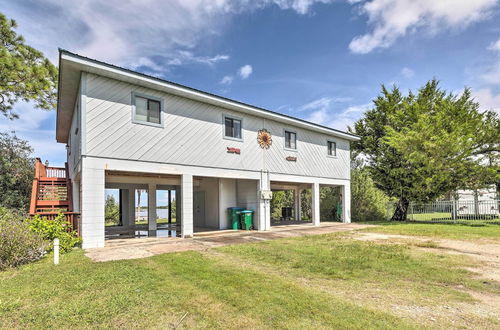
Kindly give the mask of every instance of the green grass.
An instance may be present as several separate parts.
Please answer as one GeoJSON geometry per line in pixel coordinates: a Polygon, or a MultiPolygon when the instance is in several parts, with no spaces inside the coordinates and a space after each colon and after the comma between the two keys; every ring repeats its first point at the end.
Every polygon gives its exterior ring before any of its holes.
{"type": "Polygon", "coordinates": [[[498,222],[499,218],[496,216],[482,215],[477,218],[479,219],[471,219],[474,215],[459,215],[458,220],[453,220],[450,212],[430,212],[428,213],[418,213],[408,214],[408,219],[414,221],[431,221],[462,222],[474,221],[479,222],[498,222]],[[467,218],[467,217],[471,220],[463,219],[460,217],[467,218]],[[487,217],[488,221],[483,219],[487,217]]]}
{"type": "Polygon", "coordinates": [[[223,261],[205,256],[197,252],[189,252],[162,255],[145,259],[99,263],[92,263],[82,255],[80,250],[63,257],[60,266],[51,265],[48,260],[0,274],[0,327],[5,328],[100,327],[149,328],[154,327],[169,328],[187,312],[187,316],[183,323],[186,327],[216,328],[365,328],[369,326],[377,328],[412,328],[410,324],[388,313],[362,307],[313,289],[301,286],[295,281],[229,264],[223,261]]]}
{"type": "Polygon", "coordinates": [[[59,266],[52,265],[49,258],[30,265],[0,273],[0,328],[171,328],[184,314],[188,313],[180,326],[188,328],[245,328],[260,329],[283,328],[292,329],[315,328],[323,329],[340,328],[358,329],[373,328],[419,328],[426,326],[445,328],[471,325],[494,328],[499,324],[494,320],[465,314],[450,320],[448,315],[429,324],[429,318],[416,313],[417,320],[394,313],[393,306],[426,306],[432,310],[442,305],[465,304],[475,301],[465,290],[487,293],[498,293],[498,287],[491,283],[476,280],[473,273],[462,268],[475,266],[473,262],[463,257],[422,252],[406,245],[380,244],[358,241],[348,238],[348,234],[328,234],[222,247],[208,252],[188,252],[165,254],[143,259],[95,263],[86,258],[80,249],[63,256],[59,266]]]}
{"type": "Polygon", "coordinates": [[[472,278],[472,273],[462,268],[472,265],[469,260],[459,257],[446,256],[432,253],[418,253],[409,246],[392,244],[381,244],[345,239],[341,239],[342,235],[329,235],[312,236],[276,241],[270,241],[259,244],[248,244],[218,248],[222,252],[238,256],[271,266],[299,276],[304,276],[349,282],[349,286],[366,285],[370,283],[375,283],[377,287],[396,291],[401,288],[412,293],[413,300],[438,299],[445,296],[451,299],[467,300],[471,297],[454,288],[460,285],[473,290],[497,290],[497,287],[490,287],[481,282],[472,278]]]}
{"type": "Polygon", "coordinates": [[[375,224],[379,225],[378,227],[363,229],[365,231],[392,234],[416,236],[425,236],[441,238],[458,239],[467,239],[465,240],[477,239],[500,240],[500,225],[483,221],[476,220],[472,221],[465,221],[457,224],[429,223],[399,222],[380,222],[375,224]]]}

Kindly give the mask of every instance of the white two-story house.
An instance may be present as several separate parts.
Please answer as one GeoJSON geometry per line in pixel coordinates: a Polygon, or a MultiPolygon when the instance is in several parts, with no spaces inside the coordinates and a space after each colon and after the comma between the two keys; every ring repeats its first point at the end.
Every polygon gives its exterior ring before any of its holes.
{"type": "Polygon", "coordinates": [[[350,223],[350,142],[359,139],[354,135],[146,75],[60,50],[56,140],[67,145],[69,175],[72,181],[73,209],[81,214],[80,223],[84,248],[103,247],[108,236],[136,229],[136,189],[146,190],[148,211],[146,229],[151,236],[161,229],[157,223],[156,206],[156,192],[163,189],[176,195],[176,221],[168,229],[174,229],[180,237],[191,237],[199,230],[216,230],[229,228],[228,207],[242,207],[253,211],[254,228],[260,231],[271,230],[270,200],[272,190],[290,189],[295,191],[295,214],[301,215],[300,190],[311,189],[312,225],[320,225],[320,186],[340,186],[342,199],[342,220],[350,223]],[[105,189],[119,189],[121,226],[105,227],[105,189]]]}

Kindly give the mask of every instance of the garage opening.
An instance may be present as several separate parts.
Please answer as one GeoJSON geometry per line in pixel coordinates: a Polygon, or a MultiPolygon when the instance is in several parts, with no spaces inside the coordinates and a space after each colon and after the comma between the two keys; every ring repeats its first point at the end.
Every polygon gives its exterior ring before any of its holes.
{"type": "Polygon", "coordinates": [[[342,191],[340,186],[320,186],[320,222],[342,222],[342,191]]]}
{"type": "Polygon", "coordinates": [[[294,183],[278,182],[271,182],[271,189],[273,193],[270,204],[271,210],[271,226],[281,225],[300,224],[312,223],[312,191],[310,185],[294,183]]]}

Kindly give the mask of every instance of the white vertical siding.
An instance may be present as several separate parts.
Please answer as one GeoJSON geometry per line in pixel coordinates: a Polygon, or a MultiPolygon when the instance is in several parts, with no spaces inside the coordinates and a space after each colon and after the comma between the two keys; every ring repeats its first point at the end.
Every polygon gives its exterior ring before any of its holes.
{"type": "Polygon", "coordinates": [[[217,178],[202,177],[204,178],[198,178],[195,180],[199,181],[199,186],[195,186],[194,189],[196,191],[205,191],[205,221],[204,226],[212,228],[219,228],[219,193],[218,195],[219,183],[217,178]]]}
{"type": "Polygon", "coordinates": [[[94,165],[92,160],[84,159],[82,165],[82,173],[81,182],[82,186],[81,195],[81,234],[83,238],[83,248],[95,248],[104,246],[104,230],[105,226],[104,221],[105,181],[104,169],[94,165]]]}
{"type": "Polygon", "coordinates": [[[255,228],[257,225],[257,221],[259,213],[259,204],[258,191],[259,193],[258,184],[258,180],[237,180],[237,206],[246,208],[246,209],[254,211],[253,217],[253,221],[255,228]]]}
{"type": "Polygon", "coordinates": [[[307,130],[288,126],[279,122],[271,121],[243,113],[231,111],[211,105],[87,73],[86,122],[86,154],[94,156],[132,160],[237,169],[255,171],[268,170],[272,173],[277,173],[345,179],[349,179],[349,145],[348,141],[307,130]],[[132,91],[164,99],[164,127],[162,128],[132,123],[132,91]],[[223,138],[223,114],[243,118],[243,142],[223,138]],[[273,137],[273,146],[267,150],[261,149],[257,143],[257,131],[263,128],[269,130],[273,137]],[[297,152],[284,151],[284,128],[288,128],[297,133],[297,152]],[[337,141],[337,158],[327,157],[327,138],[337,141]],[[241,148],[241,155],[227,153],[227,147],[241,148]],[[287,156],[297,156],[297,162],[286,161],[287,156]]]}
{"type": "Polygon", "coordinates": [[[219,201],[220,217],[219,229],[226,229],[230,227],[230,223],[227,210],[229,207],[233,207],[237,206],[237,197],[236,179],[224,179],[220,178],[219,181],[219,201]]]}

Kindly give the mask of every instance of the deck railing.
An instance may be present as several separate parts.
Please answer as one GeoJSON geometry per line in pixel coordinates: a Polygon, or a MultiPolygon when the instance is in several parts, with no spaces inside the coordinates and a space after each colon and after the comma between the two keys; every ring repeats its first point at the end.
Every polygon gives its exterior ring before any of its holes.
{"type": "Polygon", "coordinates": [[[64,214],[66,221],[70,223],[73,229],[80,234],[79,213],[73,212],[72,201],[72,186],[71,181],[68,176],[68,167],[53,167],[43,164],[41,160],[37,157],[35,165],[35,174],[32,186],[32,193],[30,207],[30,214],[45,217],[50,220],[55,219],[60,213],[64,214]]]}

